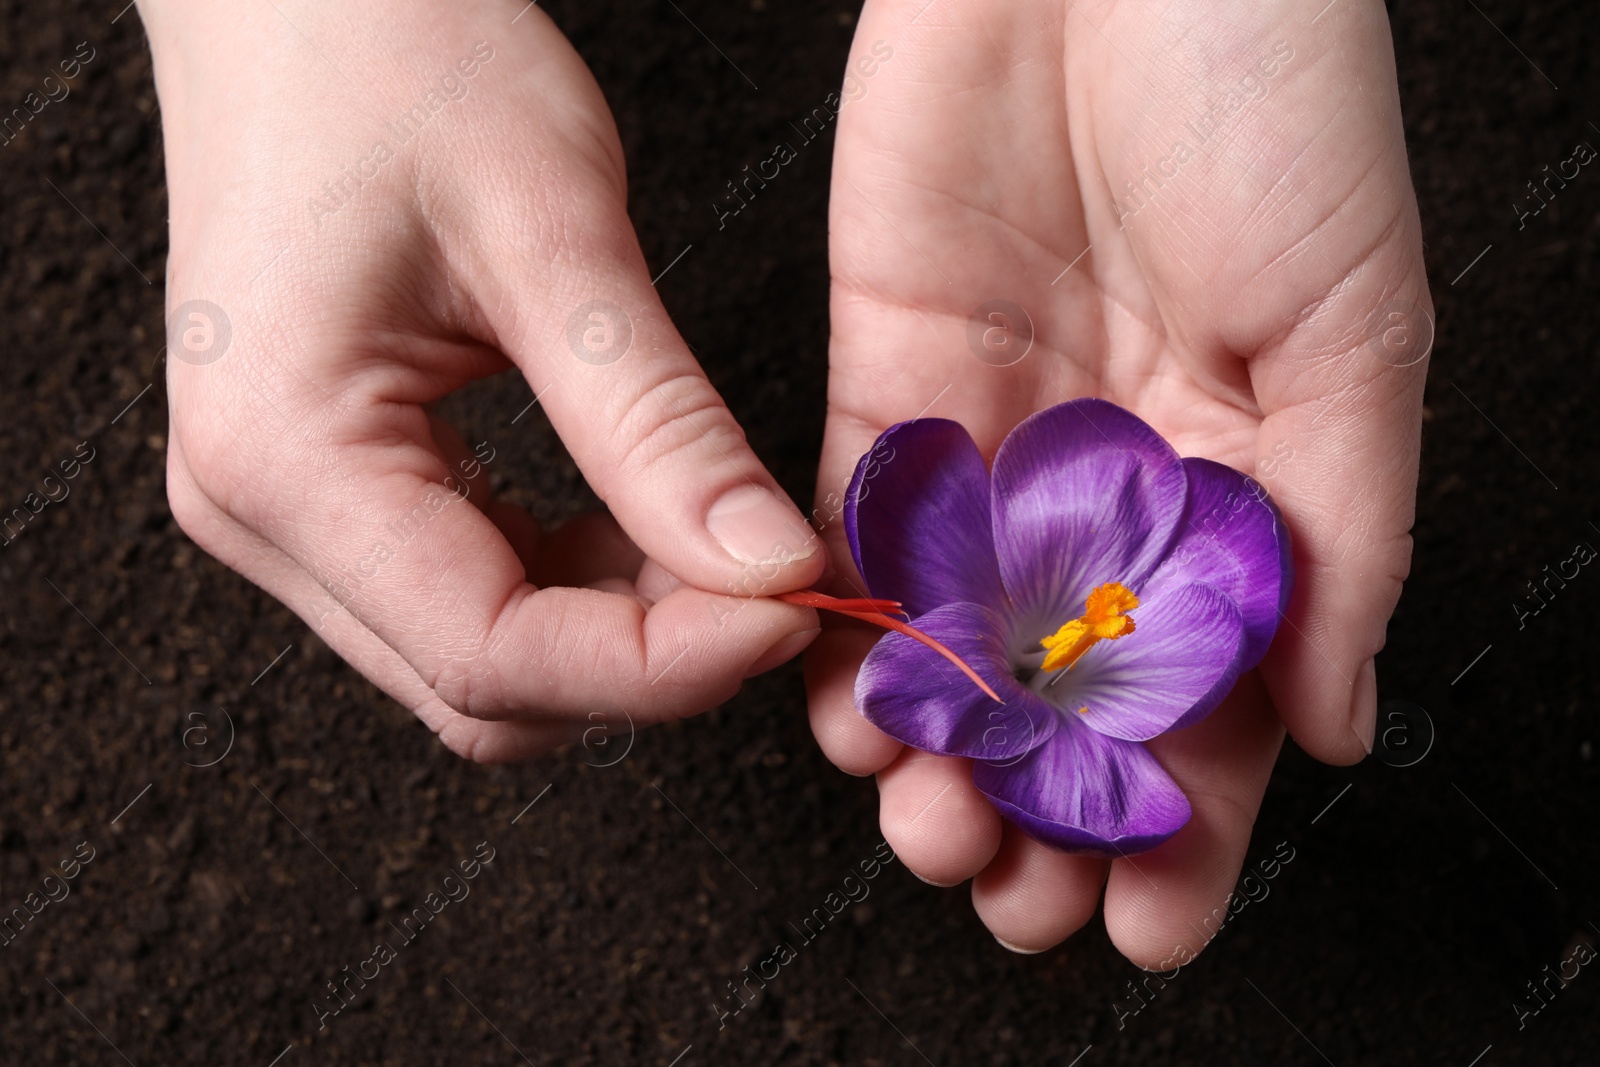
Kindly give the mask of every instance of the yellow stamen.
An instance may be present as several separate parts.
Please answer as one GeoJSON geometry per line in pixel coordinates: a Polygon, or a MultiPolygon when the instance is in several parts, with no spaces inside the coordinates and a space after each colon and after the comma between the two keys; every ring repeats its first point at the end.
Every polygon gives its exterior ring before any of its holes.
{"type": "Polygon", "coordinates": [[[1043,638],[1039,644],[1048,652],[1040,669],[1045,672],[1053,672],[1064,667],[1069,668],[1091,647],[1100,640],[1114,640],[1135,632],[1135,621],[1124,614],[1140,606],[1137,596],[1121,583],[1111,582],[1102,585],[1088,595],[1085,614],[1062,625],[1055,634],[1043,638]]]}

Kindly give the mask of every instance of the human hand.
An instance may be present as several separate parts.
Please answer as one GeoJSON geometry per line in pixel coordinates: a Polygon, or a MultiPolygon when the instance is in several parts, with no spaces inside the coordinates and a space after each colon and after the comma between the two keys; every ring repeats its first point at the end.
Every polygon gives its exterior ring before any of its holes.
{"type": "MultiPolygon", "coordinates": [[[[1295,591],[1269,656],[1206,721],[1147,744],[1192,802],[1193,818],[1173,839],[1135,859],[1104,860],[1052,851],[1003,822],[972,782],[971,762],[906,749],[861,718],[852,704],[857,669],[877,633],[830,626],[806,658],[813,728],[825,753],[845,771],[879,775],[882,832],[911,870],[938,885],[971,879],[975,910],[1000,941],[1023,952],[1047,949],[1089,921],[1104,887],[1107,930],[1120,951],[1143,967],[1169,966],[1204,947],[1204,919],[1225,903],[1242,866],[1253,822],[1286,726],[1304,749],[1326,762],[1351,763],[1371,749],[1376,713],[1375,656],[1408,569],[1430,309],[1385,13],[1378,2],[1348,0],[1319,15],[1320,3],[1145,6],[1111,2],[1068,5],[1043,0],[971,5],[922,0],[869,0],[856,33],[852,69],[877,41],[893,47],[893,60],[840,115],[831,199],[832,335],[829,411],[817,492],[832,515],[858,460],[890,424],[921,415],[959,420],[990,461],[1005,433],[1030,414],[1077,396],[1101,396],[1135,412],[1188,456],[1204,456],[1257,475],[1281,508],[1294,539],[1295,591]],[[1026,332],[1010,321],[997,350],[967,343],[996,322],[974,311],[995,298],[1018,304],[1032,320],[1032,349],[1010,366],[1026,332]],[[1408,322],[1416,335],[1377,335],[1408,322]]],[[[862,587],[838,521],[824,528],[845,596],[862,587]]]]}
{"type": "Polygon", "coordinates": [[[200,545],[286,603],[357,669],[419,715],[454,752],[485,762],[520,758],[594,728],[593,712],[619,711],[642,723],[699,712],[731,696],[744,677],[794,656],[817,632],[813,611],[749,596],[806,587],[823,573],[821,544],[762,464],[667,318],[627,217],[622,150],[601,94],[584,65],[542,12],[491,4],[470,11],[430,2],[279,8],[149,1],[141,5],[155,55],[171,204],[169,496],[175,517],[200,545]],[[491,498],[481,460],[427,406],[465,384],[514,365],[522,372],[588,481],[617,518],[580,519],[547,536],[527,513],[491,498]],[[187,301],[204,300],[231,318],[231,346],[222,351],[215,313],[187,318],[187,301]],[[608,303],[593,316],[577,311],[592,300],[608,303]]]}

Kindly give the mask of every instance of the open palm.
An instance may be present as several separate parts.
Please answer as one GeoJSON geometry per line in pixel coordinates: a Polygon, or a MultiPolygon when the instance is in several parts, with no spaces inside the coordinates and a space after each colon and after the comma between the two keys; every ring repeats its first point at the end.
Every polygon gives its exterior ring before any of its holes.
{"type": "MultiPolygon", "coordinates": [[[[868,0],[850,62],[866,91],[840,113],[831,205],[832,331],[829,412],[819,482],[820,516],[833,517],[857,460],[892,423],[925,414],[962,422],[989,460],[1008,431],[1031,413],[1078,396],[1100,396],[1134,411],[1184,454],[1207,457],[1256,474],[1279,502],[1295,541],[1296,589],[1269,657],[1206,722],[1151,742],[1151,750],[1190,797],[1195,815],[1174,839],[1141,857],[1106,862],[1051,851],[1003,823],[972,783],[969,762],[905,749],[859,717],[851,700],[856,671],[875,634],[845,627],[824,632],[808,658],[812,722],[823,749],[844,770],[880,775],[883,831],[912,871],[939,885],[974,877],[973,901],[984,922],[1010,948],[1043,950],[1089,921],[1104,887],[1110,936],[1134,962],[1157,967],[1203,947],[1203,919],[1224,902],[1237,877],[1284,726],[1317,758],[1351,763],[1371,748],[1376,711],[1375,656],[1408,566],[1430,311],[1384,8],[1368,0],[1271,4],[1154,5],[1110,2],[868,0]]],[[[844,589],[860,585],[838,520],[824,525],[844,589]]]]}

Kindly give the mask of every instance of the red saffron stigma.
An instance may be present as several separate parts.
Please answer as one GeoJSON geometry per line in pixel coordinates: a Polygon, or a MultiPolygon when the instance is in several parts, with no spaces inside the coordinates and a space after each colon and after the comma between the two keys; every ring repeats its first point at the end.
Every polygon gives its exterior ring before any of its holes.
{"type": "Polygon", "coordinates": [[[997,702],[1004,703],[1001,697],[967,664],[956,654],[937,640],[899,619],[890,617],[890,613],[905,615],[901,603],[893,600],[870,598],[837,598],[811,590],[802,590],[774,595],[774,599],[797,605],[832,611],[897,632],[921,642],[951,662],[991,698],[997,702]]]}
{"type": "Polygon", "coordinates": [[[776,595],[775,598],[795,605],[845,612],[881,612],[891,614],[905,614],[900,601],[871,598],[837,598],[810,590],[801,590],[776,595]]]}

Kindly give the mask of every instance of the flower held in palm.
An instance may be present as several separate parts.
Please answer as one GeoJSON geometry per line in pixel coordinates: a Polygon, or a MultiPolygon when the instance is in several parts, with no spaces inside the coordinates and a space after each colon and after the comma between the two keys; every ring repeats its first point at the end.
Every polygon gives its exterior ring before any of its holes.
{"type": "Polygon", "coordinates": [[[974,782],[1005,816],[1037,839],[1068,850],[1114,856],[1149,849],[1175,834],[1191,816],[1189,802],[1142,742],[1203,719],[1267,651],[1289,594],[1292,576],[1287,529],[1259,483],[1212,460],[1182,458],[1147,424],[1114,404],[1086,398],[1057,406],[1026,419],[1002,442],[990,472],[967,431],[947,419],[917,419],[887,429],[874,449],[892,445],[895,462],[874,465],[870,493],[860,491],[869,466],[865,456],[846,496],[845,527],[856,563],[873,596],[901,602],[914,627],[970,666],[1001,697],[998,703],[927,646],[900,633],[888,633],[868,654],[856,682],[856,706],[878,729],[919,750],[974,759],[974,782]]]}

